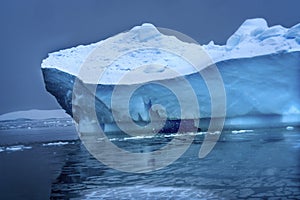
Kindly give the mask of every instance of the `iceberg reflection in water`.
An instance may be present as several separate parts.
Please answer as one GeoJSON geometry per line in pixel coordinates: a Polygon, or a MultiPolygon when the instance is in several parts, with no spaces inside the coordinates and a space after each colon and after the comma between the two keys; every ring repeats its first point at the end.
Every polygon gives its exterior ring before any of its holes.
{"type": "MultiPolygon", "coordinates": [[[[233,125],[222,132],[221,137],[216,146],[208,156],[202,159],[198,159],[198,153],[204,137],[205,132],[194,133],[195,139],[187,151],[174,163],[162,169],[148,173],[137,174],[121,172],[107,167],[91,156],[79,140],[74,140],[76,134],[73,126],[65,127],[59,125],[61,121],[55,120],[59,124],[51,123],[51,126],[41,128],[40,121],[30,122],[31,130],[25,127],[30,125],[22,121],[23,129],[8,129],[3,127],[16,126],[21,122],[2,122],[0,149],[0,173],[1,177],[0,186],[0,199],[14,199],[18,198],[39,199],[163,199],[241,199],[274,197],[295,199],[300,198],[300,126],[290,124],[285,126],[269,128],[236,129],[233,125]],[[23,143],[15,143],[21,138],[25,138],[23,143]],[[52,140],[60,136],[60,140],[52,140]]],[[[120,133],[107,135],[112,143],[128,151],[135,152],[153,151],[160,148],[170,141],[174,135],[170,134],[163,134],[152,137],[120,137],[120,133]]],[[[271,127],[271,123],[266,123],[271,127]]],[[[122,165],[127,165],[125,161],[122,165]]]]}
{"type": "MultiPolygon", "coordinates": [[[[299,127],[292,130],[284,128],[241,130],[232,130],[223,132],[221,138],[211,153],[203,159],[198,159],[198,153],[204,134],[197,134],[193,143],[185,154],[174,163],[162,169],[148,173],[137,174],[121,172],[104,166],[91,156],[81,144],[65,147],[74,149],[69,155],[60,175],[52,185],[52,198],[98,199],[175,199],[238,199],[275,197],[286,198],[300,198],[300,165],[299,161],[300,151],[300,142],[299,127]]],[[[110,138],[115,144],[130,151],[147,151],[158,148],[167,143],[169,136],[157,138],[142,138],[136,137],[131,139],[117,138],[110,138]]]]}

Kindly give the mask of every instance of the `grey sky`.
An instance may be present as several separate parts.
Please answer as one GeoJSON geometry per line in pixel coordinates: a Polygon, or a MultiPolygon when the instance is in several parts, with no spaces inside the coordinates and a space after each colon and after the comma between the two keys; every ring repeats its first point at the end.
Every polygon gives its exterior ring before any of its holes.
{"type": "Polygon", "coordinates": [[[48,1],[36,0],[7,0],[0,3],[0,21],[1,27],[0,32],[1,44],[0,51],[1,55],[0,64],[1,69],[0,78],[0,89],[1,93],[0,104],[0,114],[17,110],[23,110],[35,108],[40,109],[55,109],[59,107],[55,100],[44,88],[40,67],[41,60],[46,57],[47,53],[82,44],[87,44],[101,40],[137,25],[147,22],[153,23],[157,26],[173,29],[188,35],[203,44],[208,43],[211,39],[220,44],[225,43],[227,38],[238,28],[243,21],[249,18],[264,17],[270,25],[280,24],[288,28],[300,22],[300,1],[296,0],[279,1],[255,0],[248,1],[236,0],[210,0],[204,1],[198,0],[155,0],[151,1],[131,0],[108,1],[94,0],[67,0],[63,1],[55,0],[48,1]]]}

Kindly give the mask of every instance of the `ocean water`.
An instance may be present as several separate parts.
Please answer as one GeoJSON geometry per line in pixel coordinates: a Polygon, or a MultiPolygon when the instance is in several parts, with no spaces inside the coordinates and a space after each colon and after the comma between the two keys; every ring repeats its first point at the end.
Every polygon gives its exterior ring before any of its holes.
{"type": "MultiPolygon", "coordinates": [[[[227,130],[223,131],[220,139],[213,150],[205,158],[199,159],[198,153],[203,141],[203,134],[197,134],[189,149],[177,160],[165,168],[147,173],[140,174],[121,172],[107,167],[90,155],[80,140],[70,137],[66,140],[55,140],[51,141],[33,140],[22,143],[13,142],[14,133],[17,129],[0,131],[1,138],[0,147],[0,199],[145,199],[300,199],[300,127],[284,127],[279,128],[244,130],[227,130]]],[[[169,140],[168,135],[156,138],[137,138],[129,140],[122,138],[110,138],[117,146],[133,151],[147,149],[156,149],[165,145],[169,140]]],[[[60,131],[63,136],[67,130],[71,127],[61,127],[43,127],[43,134],[56,134],[60,131]]],[[[32,138],[39,137],[31,135],[31,130],[18,131],[18,141],[21,134],[28,135],[32,138]]]]}

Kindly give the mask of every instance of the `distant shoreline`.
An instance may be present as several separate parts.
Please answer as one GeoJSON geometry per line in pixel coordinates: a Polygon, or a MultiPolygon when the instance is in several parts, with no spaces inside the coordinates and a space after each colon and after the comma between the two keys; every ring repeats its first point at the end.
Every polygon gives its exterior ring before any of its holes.
{"type": "Polygon", "coordinates": [[[59,118],[71,118],[68,114],[67,115],[63,109],[48,110],[44,110],[32,109],[31,110],[27,110],[11,112],[0,115],[0,121],[12,120],[23,119],[40,119],[59,118]]]}

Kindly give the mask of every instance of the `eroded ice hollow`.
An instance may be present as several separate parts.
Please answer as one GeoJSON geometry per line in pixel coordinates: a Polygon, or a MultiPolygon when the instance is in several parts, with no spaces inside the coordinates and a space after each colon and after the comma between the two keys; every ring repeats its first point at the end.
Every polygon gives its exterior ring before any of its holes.
{"type": "MultiPolygon", "coordinates": [[[[125,119],[129,118],[139,125],[144,126],[151,120],[149,113],[156,104],[164,106],[165,111],[160,114],[165,116],[167,121],[161,132],[172,132],[177,131],[180,121],[188,121],[200,117],[200,124],[187,124],[204,130],[211,115],[211,99],[206,85],[196,69],[184,57],[185,53],[199,45],[182,41],[173,36],[168,36],[161,33],[150,23],[135,27],[129,31],[96,43],[84,46],[79,46],[52,53],[42,63],[42,70],[47,91],[54,95],[60,105],[71,116],[75,113],[74,119],[82,131],[92,131],[95,122],[90,120],[87,115],[95,107],[99,123],[107,133],[116,129],[115,120],[112,115],[112,93],[116,85],[120,88],[114,100],[118,112],[125,116],[122,123],[127,123],[125,119]],[[188,114],[182,115],[176,95],[183,95],[186,102],[190,97],[186,85],[177,81],[181,78],[186,79],[196,95],[200,110],[199,114],[192,104],[188,109],[188,114]],[[95,105],[88,105],[83,110],[75,101],[83,101],[86,96],[93,95],[92,87],[96,87],[95,105]],[[175,94],[169,89],[154,82],[158,80],[173,85],[181,94],[175,94]],[[85,84],[83,91],[75,93],[72,88],[77,77],[80,83],[85,84]],[[134,88],[139,85],[130,97],[129,106],[124,98],[130,87],[134,88]],[[104,56],[92,57],[98,47],[104,56]],[[167,43],[169,49],[173,48],[174,52],[164,50],[167,43]],[[126,76],[130,72],[135,72],[134,77],[126,76]],[[88,59],[92,60],[93,64],[85,64],[88,59]],[[136,46],[130,44],[138,44],[138,49],[130,48],[136,46]],[[103,73],[100,79],[99,74],[100,68],[103,73]],[[156,48],[147,48],[150,44],[156,48]],[[74,96],[72,113],[72,95],[74,96]]],[[[299,92],[300,58],[300,23],[290,28],[285,28],[280,25],[269,27],[264,19],[251,19],[245,21],[241,26],[227,41],[226,45],[216,45],[212,42],[202,47],[217,67],[223,80],[226,94],[226,116],[225,128],[233,126],[237,128],[299,125],[300,117],[300,96],[299,92]]]]}

